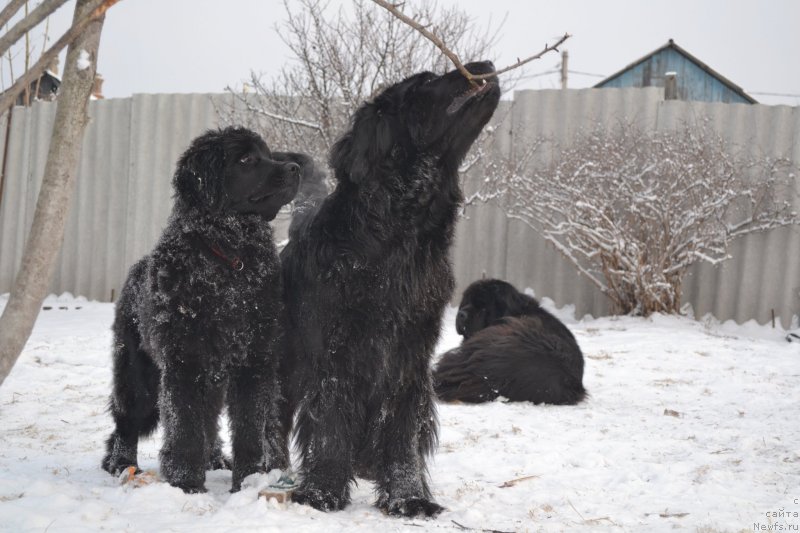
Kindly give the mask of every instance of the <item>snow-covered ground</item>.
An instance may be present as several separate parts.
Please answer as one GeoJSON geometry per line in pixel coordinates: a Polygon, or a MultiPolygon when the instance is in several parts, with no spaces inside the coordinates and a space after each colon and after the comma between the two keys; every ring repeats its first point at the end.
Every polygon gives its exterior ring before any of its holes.
{"type": "MultiPolygon", "coordinates": [[[[111,378],[109,350],[113,306],[65,296],[49,298],[21,359],[0,389],[0,531],[289,531],[293,532],[370,531],[664,531],[678,529],[713,531],[800,530],[800,343],[786,343],[784,330],[750,324],[741,326],[679,317],[574,319],[568,311],[556,312],[575,333],[586,357],[585,384],[592,397],[580,406],[535,406],[527,404],[440,405],[440,444],[430,469],[435,498],[448,509],[436,520],[387,518],[374,508],[370,482],[361,481],[353,493],[353,502],[345,511],[326,514],[301,505],[269,502],[256,496],[268,476],[253,476],[249,487],[231,495],[229,471],[210,472],[205,495],[188,495],[162,482],[135,488],[120,483],[99,468],[104,442],[112,424],[105,408],[111,378]]],[[[158,435],[140,443],[140,467],[157,471],[158,435]]],[[[439,352],[458,344],[451,308],[439,352]]]]}

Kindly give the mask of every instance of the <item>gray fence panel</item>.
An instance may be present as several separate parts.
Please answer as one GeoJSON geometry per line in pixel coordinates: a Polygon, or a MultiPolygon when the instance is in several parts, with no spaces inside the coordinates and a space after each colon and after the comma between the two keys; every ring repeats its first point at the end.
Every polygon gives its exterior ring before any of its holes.
{"type": "Polygon", "coordinates": [[[126,264],[130,265],[150,251],[164,227],[172,205],[172,194],[171,181],[177,159],[192,139],[206,130],[217,126],[217,118],[209,95],[199,94],[183,95],[134,95],[130,124],[130,158],[128,209],[124,256],[126,264]]]}
{"type": "MultiPolygon", "coordinates": [[[[458,302],[463,291],[471,281],[485,277],[503,277],[506,271],[506,260],[508,220],[501,210],[491,205],[477,203],[466,208],[457,226],[455,243],[451,253],[456,280],[454,299],[458,302]]],[[[490,126],[494,128],[496,148],[500,153],[508,154],[512,147],[512,123],[510,119],[498,121],[498,117],[508,117],[511,110],[511,103],[503,101],[500,105],[490,126]]],[[[470,172],[464,178],[465,193],[470,194],[476,191],[484,177],[479,172],[470,172]]]]}
{"type": "Polygon", "coordinates": [[[116,124],[127,121],[130,114],[131,100],[109,100],[94,102],[90,107],[90,125],[86,130],[77,181],[66,229],[58,267],[52,285],[56,292],[63,290],[96,298],[108,299],[116,282],[122,260],[119,248],[126,217],[126,199],[129,137],[127,129],[115,128],[116,124]]]}
{"type": "MultiPolygon", "coordinates": [[[[708,313],[722,319],[732,319],[738,322],[754,319],[760,323],[770,322],[774,316],[779,317],[786,328],[791,325],[792,317],[800,313],[800,239],[800,228],[795,226],[747,236],[733,243],[728,251],[733,258],[716,266],[703,263],[695,265],[690,271],[684,286],[684,301],[692,304],[696,316],[701,317],[708,313]]],[[[716,131],[735,145],[735,149],[752,156],[762,155],[787,157],[800,163],[800,108],[784,106],[764,106],[740,104],[703,104],[680,102],[662,102],[660,109],[659,126],[664,127],[675,127],[688,118],[708,118],[716,131]]],[[[792,197],[795,208],[800,212],[800,190],[796,181],[796,188],[792,197]]]]}
{"type": "MultiPolygon", "coordinates": [[[[57,293],[68,291],[107,302],[113,289],[117,295],[130,265],[151,249],[163,228],[172,205],[171,179],[176,160],[194,136],[218,124],[214,103],[227,95],[136,95],[130,99],[99,101],[90,103],[91,122],[86,135],[74,199],[57,272],[51,290],[57,293]]],[[[621,121],[634,122],[645,128],[667,129],[701,117],[708,117],[714,128],[751,153],[761,150],[800,161],[800,107],[666,102],[657,88],[517,91],[512,102],[503,102],[495,120],[507,114],[509,119],[497,125],[498,149],[508,154],[544,137],[558,143],[568,143],[580,128],[602,123],[610,129],[621,121]]],[[[470,206],[457,228],[453,259],[457,280],[456,302],[466,285],[484,275],[507,279],[521,288],[531,287],[538,297],[551,297],[558,305],[575,304],[577,315],[609,313],[609,301],[538,235],[520,221],[509,221],[499,209],[490,205],[470,206]]],[[[731,246],[732,259],[719,266],[696,265],[684,285],[684,301],[692,304],[698,317],[709,312],[721,319],[770,321],[773,309],[786,326],[800,309],[800,229],[792,227],[749,237],[731,246]]],[[[14,108],[0,211],[0,293],[10,290],[31,224],[54,117],[55,104],[39,102],[30,109],[14,108]]],[[[277,241],[285,240],[289,217],[283,212],[274,223],[277,241]]],[[[556,153],[552,145],[536,154],[535,164],[548,164],[556,153]]],[[[468,193],[483,177],[474,172],[465,179],[468,193]]]]}
{"type": "Polygon", "coordinates": [[[55,107],[46,103],[36,103],[31,109],[15,108],[12,115],[12,128],[8,141],[6,171],[4,179],[3,197],[0,203],[0,262],[0,292],[7,292],[11,286],[22,259],[22,253],[32,220],[43,173],[54,117],[55,107]]]}

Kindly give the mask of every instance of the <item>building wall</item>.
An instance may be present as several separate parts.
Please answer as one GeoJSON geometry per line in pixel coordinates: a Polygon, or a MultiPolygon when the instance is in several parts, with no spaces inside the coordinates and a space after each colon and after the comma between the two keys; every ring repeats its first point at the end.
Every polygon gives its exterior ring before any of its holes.
{"type": "Polygon", "coordinates": [[[733,103],[748,103],[746,99],[716,78],[711,75],[686,56],[671,48],[667,48],[647,58],[639,64],[625,71],[602,84],[602,88],[647,87],[665,87],[665,73],[675,71],[678,91],[677,96],[678,100],[733,103]]]}
{"type": "MultiPolygon", "coordinates": [[[[68,292],[107,302],[118,294],[130,265],[151,249],[164,226],[171,206],[171,178],[176,160],[194,136],[217,124],[214,101],[225,97],[220,95],[137,95],[132,98],[94,101],[90,104],[91,123],[87,130],[74,199],[56,275],[50,287],[53,293],[68,292]]],[[[504,101],[495,117],[511,117],[497,126],[500,151],[519,150],[541,136],[565,143],[580,129],[600,122],[612,126],[620,120],[635,121],[646,129],[667,129],[703,115],[733,142],[751,151],[788,156],[800,162],[800,107],[664,101],[660,88],[523,91],[515,93],[513,103],[504,101]]],[[[509,280],[520,288],[530,287],[538,297],[550,297],[559,305],[574,304],[577,314],[606,315],[610,310],[607,299],[534,231],[488,204],[468,208],[458,227],[453,259],[457,278],[456,302],[467,284],[485,275],[509,280]]],[[[787,327],[800,308],[800,228],[792,227],[746,238],[732,247],[732,259],[716,267],[703,265],[693,268],[684,286],[684,301],[691,303],[698,317],[710,312],[719,319],[771,321],[773,310],[787,327]]],[[[52,127],[55,103],[38,103],[29,109],[14,108],[2,198],[0,202],[0,293],[10,291],[32,219],[52,127]]],[[[274,223],[278,240],[285,238],[288,220],[283,214],[274,223]]],[[[465,181],[466,189],[474,188],[483,176],[470,174],[465,181]]],[[[554,155],[541,153],[542,163],[554,155]]]]}

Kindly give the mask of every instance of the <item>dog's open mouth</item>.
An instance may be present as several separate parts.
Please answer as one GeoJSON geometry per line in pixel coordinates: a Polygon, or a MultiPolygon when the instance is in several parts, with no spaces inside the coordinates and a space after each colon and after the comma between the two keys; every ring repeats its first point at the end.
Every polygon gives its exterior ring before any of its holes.
{"type": "Polygon", "coordinates": [[[484,79],[478,82],[478,85],[471,86],[468,90],[455,97],[446,110],[446,114],[453,114],[463,107],[467,102],[476,97],[483,94],[496,84],[495,83],[484,79]]]}

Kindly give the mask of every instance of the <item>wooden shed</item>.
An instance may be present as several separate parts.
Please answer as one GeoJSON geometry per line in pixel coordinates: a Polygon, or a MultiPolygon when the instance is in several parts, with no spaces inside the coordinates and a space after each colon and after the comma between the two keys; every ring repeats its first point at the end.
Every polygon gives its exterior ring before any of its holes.
{"type": "Polygon", "coordinates": [[[742,89],[669,39],[668,43],[636,61],[595,85],[596,88],[619,87],[670,87],[672,98],[681,100],[734,103],[758,103],[755,99],[745,93],[742,89]]]}

